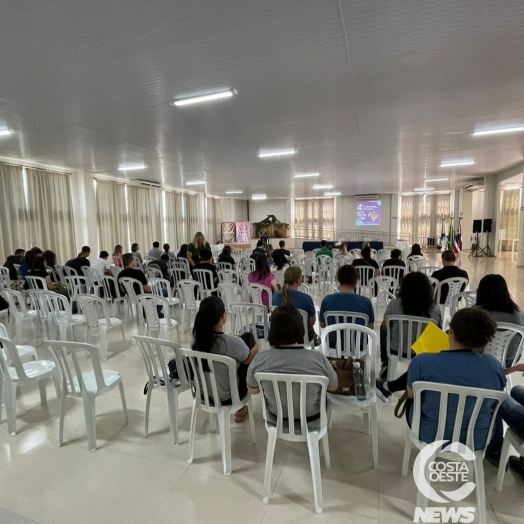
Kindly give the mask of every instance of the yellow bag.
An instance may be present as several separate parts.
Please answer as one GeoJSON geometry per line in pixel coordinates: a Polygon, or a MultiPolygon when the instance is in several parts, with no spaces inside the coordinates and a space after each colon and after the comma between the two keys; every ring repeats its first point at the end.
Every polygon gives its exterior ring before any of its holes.
{"type": "Polygon", "coordinates": [[[413,343],[412,348],[414,352],[418,355],[425,353],[439,353],[443,351],[449,350],[449,336],[441,329],[433,323],[429,323],[424,330],[418,339],[413,343]]]}

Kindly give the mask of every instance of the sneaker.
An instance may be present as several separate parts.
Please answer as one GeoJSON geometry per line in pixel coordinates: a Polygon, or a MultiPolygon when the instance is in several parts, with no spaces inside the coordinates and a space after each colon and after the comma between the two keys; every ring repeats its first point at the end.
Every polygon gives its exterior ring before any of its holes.
{"type": "Polygon", "coordinates": [[[524,481],[524,466],[521,457],[514,456],[510,456],[509,459],[509,466],[513,471],[521,476],[524,481]]]}
{"type": "Polygon", "coordinates": [[[378,397],[385,403],[387,403],[392,393],[388,391],[384,388],[384,382],[380,381],[381,380],[376,380],[376,392],[378,397]]]}

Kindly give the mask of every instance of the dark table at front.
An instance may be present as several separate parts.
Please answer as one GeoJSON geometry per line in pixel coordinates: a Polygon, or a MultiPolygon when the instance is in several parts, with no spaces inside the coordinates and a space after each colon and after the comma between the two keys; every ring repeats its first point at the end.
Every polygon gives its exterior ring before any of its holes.
{"type": "MultiPolygon", "coordinates": [[[[304,241],[302,247],[305,252],[320,248],[320,241],[304,241]]],[[[363,241],[348,241],[346,243],[348,251],[352,249],[362,249],[363,241]]],[[[384,243],[381,241],[371,241],[369,244],[372,249],[379,250],[384,248],[384,243]]],[[[326,241],[328,245],[330,244],[334,245],[336,241],[326,241]]]]}

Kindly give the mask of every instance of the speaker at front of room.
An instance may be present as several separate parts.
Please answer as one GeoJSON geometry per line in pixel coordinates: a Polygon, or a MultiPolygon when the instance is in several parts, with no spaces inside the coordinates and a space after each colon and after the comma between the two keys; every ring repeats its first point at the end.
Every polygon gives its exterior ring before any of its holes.
{"type": "Polygon", "coordinates": [[[491,233],[492,227],[492,219],[484,219],[483,224],[483,232],[486,233],[491,233]]]}
{"type": "Polygon", "coordinates": [[[482,231],[482,220],[474,220],[473,223],[473,233],[481,233],[482,231]]]}

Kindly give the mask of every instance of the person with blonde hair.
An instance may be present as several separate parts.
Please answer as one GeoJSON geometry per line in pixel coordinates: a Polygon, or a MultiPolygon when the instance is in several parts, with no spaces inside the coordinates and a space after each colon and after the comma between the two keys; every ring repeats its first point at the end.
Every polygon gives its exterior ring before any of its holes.
{"type": "Polygon", "coordinates": [[[200,255],[201,249],[206,249],[211,250],[210,244],[206,240],[202,232],[197,232],[194,237],[192,242],[187,246],[187,258],[192,269],[201,259],[200,255]]]}
{"type": "Polygon", "coordinates": [[[284,273],[284,282],[282,286],[282,290],[273,294],[272,303],[273,306],[289,305],[294,305],[297,309],[305,311],[308,316],[308,336],[309,340],[315,340],[315,345],[320,345],[320,340],[313,328],[316,321],[316,311],[312,297],[307,294],[300,291],[299,288],[303,281],[302,269],[295,265],[287,268],[284,273]]]}

